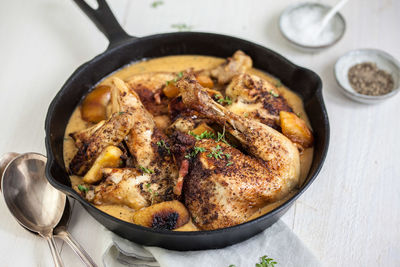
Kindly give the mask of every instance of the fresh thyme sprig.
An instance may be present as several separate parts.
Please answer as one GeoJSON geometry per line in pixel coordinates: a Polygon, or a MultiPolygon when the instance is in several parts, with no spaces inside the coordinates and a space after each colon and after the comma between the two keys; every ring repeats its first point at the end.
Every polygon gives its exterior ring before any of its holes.
{"type": "Polygon", "coordinates": [[[168,81],[166,81],[166,83],[167,87],[170,83],[176,83],[182,76],[183,78],[183,73],[182,71],[180,72],[176,75],[178,76],[173,79],[168,81]]]}
{"type": "Polygon", "coordinates": [[[177,24],[172,24],[171,27],[177,29],[179,31],[189,31],[194,28],[192,27],[194,26],[188,25],[185,23],[175,23],[177,24]]]}
{"type": "Polygon", "coordinates": [[[279,94],[275,93],[277,92],[271,91],[270,90],[270,94],[274,97],[277,98],[275,97],[279,97],[279,94]]]}
{"type": "MultiPolygon", "coordinates": [[[[271,258],[267,257],[269,256],[263,255],[265,256],[260,257],[260,262],[255,264],[255,267],[275,267],[275,264],[277,264],[277,262],[271,258]]],[[[232,264],[230,264],[229,267],[236,267],[236,265],[232,264]]]]}
{"type": "Polygon", "coordinates": [[[170,149],[167,145],[164,140],[160,140],[162,141],[158,141],[157,144],[159,147],[163,148],[168,152],[166,153],[171,154],[170,149]]]}
{"type": "Polygon", "coordinates": [[[151,3],[151,7],[154,8],[156,8],[161,5],[165,3],[162,1],[155,1],[151,3]]]}
{"type": "Polygon", "coordinates": [[[199,135],[196,134],[191,131],[188,132],[188,133],[196,138],[196,140],[209,139],[214,139],[216,138],[214,133],[210,132],[209,132],[206,130],[199,135]]]}
{"type": "Polygon", "coordinates": [[[217,102],[221,104],[226,103],[227,105],[231,105],[232,104],[232,100],[227,96],[224,98],[222,95],[218,94],[216,95],[215,96],[216,100],[217,98],[217,102]]]}
{"type": "Polygon", "coordinates": [[[222,159],[223,151],[222,153],[221,147],[222,146],[218,145],[216,147],[212,149],[212,151],[206,156],[210,158],[214,157],[216,159],[222,159]]]}
{"type": "Polygon", "coordinates": [[[143,173],[152,174],[154,173],[154,170],[149,169],[142,166],[139,166],[139,167],[142,171],[143,173]]]}
{"type": "Polygon", "coordinates": [[[201,147],[194,147],[193,151],[190,153],[186,155],[185,154],[185,158],[189,159],[195,157],[198,153],[205,152],[206,150],[205,148],[201,147]]]}
{"type": "Polygon", "coordinates": [[[87,193],[89,190],[86,186],[82,185],[78,185],[78,189],[82,192],[87,193]]]}
{"type": "Polygon", "coordinates": [[[260,257],[260,262],[255,265],[257,267],[274,267],[277,262],[271,258],[270,259],[267,255],[263,255],[265,256],[260,257]]]}

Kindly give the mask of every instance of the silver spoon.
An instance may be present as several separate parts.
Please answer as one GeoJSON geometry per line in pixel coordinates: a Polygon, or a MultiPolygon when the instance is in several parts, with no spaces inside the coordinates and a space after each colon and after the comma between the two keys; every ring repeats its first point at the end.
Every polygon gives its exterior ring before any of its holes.
{"type": "Polygon", "coordinates": [[[66,196],[54,188],[49,184],[44,176],[46,158],[42,155],[35,153],[26,153],[18,156],[11,161],[6,167],[2,176],[1,186],[5,202],[10,211],[17,221],[26,228],[38,234],[47,240],[56,267],[60,267],[64,266],[56,246],[53,234],[53,230],[60,220],[62,216],[66,201],[66,196]]]}
{"type": "MultiPolygon", "coordinates": [[[[59,222],[53,232],[55,237],[63,239],[73,250],[81,259],[83,263],[87,266],[92,267],[97,267],[97,266],[88,254],[70,234],[67,230],[67,226],[69,222],[71,215],[71,211],[68,199],[65,203],[65,207],[61,218],[59,222]]],[[[10,152],[0,157],[0,178],[2,177],[5,170],[8,164],[19,156],[19,154],[14,152],[10,152]]],[[[39,155],[43,157],[41,159],[45,166],[46,160],[45,156],[39,155]]],[[[40,155],[35,153],[28,153],[23,155],[31,154],[40,155]]],[[[44,177],[44,168],[42,171],[42,177],[44,177]]],[[[22,224],[20,224],[28,230],[32,231],[26,227],[22,224]]],[[[38,160],[37,158],[33,160],[38,160]]]]}

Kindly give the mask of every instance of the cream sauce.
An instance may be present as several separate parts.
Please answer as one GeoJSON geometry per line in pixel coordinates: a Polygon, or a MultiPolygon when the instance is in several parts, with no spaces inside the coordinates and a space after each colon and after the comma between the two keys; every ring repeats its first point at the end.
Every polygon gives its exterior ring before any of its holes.
{"type": "MultiPolygon", "coordinates": [[[[195,70],[208,69],[215,67],[224,62],[225,59],[205,56],[189,55],[183,56],[172,56],[164,57],[133,63],[113,73],[102,80],[98,85],[109,85],[112,77],[117,77],[127,81],[133,75],[151,72],[177,72],[192,68],[195,70]]],[[[64,140],[64,162],[67,167],[77,151],[72,138],[68,136],[70,133],[88,128],[92,124],[84,121],[81,117],[80,107],[78,106],[73,113],[67,125],[64,140]]],[[[300,97],[283,85],[276,89],[281,92],[295,112],[310,125],[309,121],[303,106],[303,103],[300,97]]],[[[125,221],[131,222],[134,210],[128,207],[119,205],[103,205],[95,207],[113,216],[125,221]]],[[[301,167],[299,188],[303,184],[311,165],[313,157],[313,148],[307,148],[300,156],[301,167]]],[[[274,209],[282,204],[294,195],[298,190],[294,190],[287,196],[283,199],[268,205],[260,209],[249,220],[256,218],[274,209]]],[[[274,84],[280,81],[262,71],[253,68],[247,71],[250,74],[254,74],[274,84]]],[[[191,222],[177,229],[177,231],[195,231],[199,229],[191,222]]],[[[72,187],[76,190],[77,185],[82,184],[82,178],[77,176],[70,176],[72,187]]]]}

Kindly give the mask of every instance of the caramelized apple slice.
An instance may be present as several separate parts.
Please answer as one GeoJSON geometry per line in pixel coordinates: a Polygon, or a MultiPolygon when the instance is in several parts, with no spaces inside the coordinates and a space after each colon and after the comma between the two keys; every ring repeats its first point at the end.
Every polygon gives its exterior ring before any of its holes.
{"type": "Polygon", "coordinates": [[[202,86],[206,88],[210,88],[210,89],[214,87],[214,84],[211,78],[205,75],[196,75],[196,79],[200,84],[202,86]]]}
{"type": "Polygon", "coordinates": [[[180,202],[176,200],[158,203],[142,209],[138,211],[133,214],[133,223],[147,227],[155,229],[163,229],[172,230],[180,227],[186,224],[189,220],[189,214],[185,206],[180,202]]]}
{"type": "Polygon", "coordinates": [[[311,131],[308,127],[305,121],[300,118],[295,114],[291,112],[280,111],[280,121],[282,132],[285,136],[289,138],[293,142],[299,144],[301,147],[306,148],[311,147],[313,143],[313,136],[311,131]]]}
{"type": "Polygon", "coordinates": [[[81,112],[82,118],[86,121],[92,122],[93,123],[97,123],[101,121],[106,119],[107,109],[107,105],[110,100],[110,86],[100,85],[88,94],[83,101],[81,107],[81,112]]]}
{"type": "Polygon", "coordinates": [[[102,174],[101,170],[104,168],[108,168],[119,167],[121,164],[121,157],[123,153],[118,147],[114,146],[109,146],[104,149],[104,150],[95,161],[93,165],[85,175],[83,178],[83,182],[87,183],[92,184],[101,180],[102,176],[102,174]]]}

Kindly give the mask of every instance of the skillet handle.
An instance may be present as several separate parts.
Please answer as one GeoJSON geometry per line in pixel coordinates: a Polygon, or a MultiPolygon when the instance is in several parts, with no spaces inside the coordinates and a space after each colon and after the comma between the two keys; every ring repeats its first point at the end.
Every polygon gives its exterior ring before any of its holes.
{"type": "Polygon", "coordinates": [[[98,4],[98,8],[94,9],[87,4],[85,0],[73,0],[80,8],[92,21],[97,27],[106,37],[109,41],[108,49],[112,48],[125,41],[136,37],[128,35],[118,22],[105,0],[96,0],[98,4]]]}

